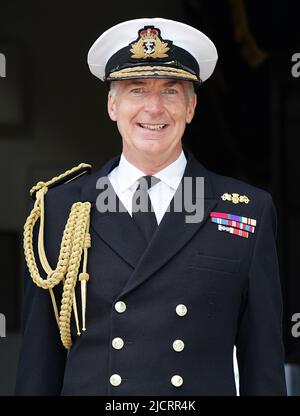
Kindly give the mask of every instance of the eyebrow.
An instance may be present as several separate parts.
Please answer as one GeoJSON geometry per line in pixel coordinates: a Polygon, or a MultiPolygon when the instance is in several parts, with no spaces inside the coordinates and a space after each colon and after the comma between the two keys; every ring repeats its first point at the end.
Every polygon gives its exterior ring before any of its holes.
{"type": "Polygon", "coordinates": [[[178,84],[178,80],[174,79],[172,79],[168,81],[165,83],[165,86],[170,86],[170,87],[175,85],[178,84]]]}
{"type": "MultiPolygon", "coordinates": [[[[169,80],[168,80],[162,85],[166,87],[171,87],[177,84],[179,84],[177,79],[171,79],[169,80]]],[[[146,83],[146,81],[138,79],[132,79],[130,83],[130,85],[135,85],[139,86],[147,84],[146,83]]]]}

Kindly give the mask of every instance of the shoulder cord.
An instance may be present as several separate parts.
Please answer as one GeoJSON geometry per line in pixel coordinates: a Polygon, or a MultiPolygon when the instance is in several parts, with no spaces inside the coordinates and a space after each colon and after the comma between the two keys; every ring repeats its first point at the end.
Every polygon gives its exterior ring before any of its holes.
{"type": "MultiPolygon", "coordinates": [[[[78,202],[73,204],[63,234],[57,266],[54,270],[50,267],[47,259],[44,246],[44,198],[48,190],[48,186],[55,181],[54,179],[46,183],[40,182],[34,187],[36,192],[36,200],[33,208],[25,223],[24,230],[24,250],[26,262],[33,281],[36,285],[44,289],[48,289],[50,293],[56,319],[60,332],[61,339],[65,348],[69,349],[72,345],[70,325],[72,305],[77,329],[77,334],[80,335],[79,322],[75,294],[75,288],[79,269],[83,252],[83,262],[82,271],[79,275],[78,279],[81,283],[82,323],[82,331],[86,330],[85,324],[86,304],[86,283],[89,278],[87,271],[87,254],[88,249],[91,245],[91,240],[89,232],[91,203],[87,202],[78,202]],[[40,262],[47,276],[46,280],[42,278],[39,273],[33,249],[33,228],[40,217],[38,240],[38,251],[40,262]],[[59,314],[53,290],[54,286],[58,285],[61,281],[63,284],[63,289],[60,312],[59,314]]],[[[70,174],[70,170],[59,177],[60,178],[70,174]]]]}

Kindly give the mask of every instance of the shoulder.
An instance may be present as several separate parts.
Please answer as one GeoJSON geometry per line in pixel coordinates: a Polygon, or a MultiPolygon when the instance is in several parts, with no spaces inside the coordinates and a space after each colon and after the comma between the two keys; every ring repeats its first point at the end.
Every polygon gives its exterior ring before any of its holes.
{"type": "Polygon", "coordinates": [[[232,177],[226,176],[210,171],[208,171],[215,194],[218,199],[218,197],[224,202],[230,202],[232,206],[237,205],[243,205],[251,207],[261,207],[267,204],[272,204],[272,198],[271,194],[267,191],[263,189],[241,180],[232,177]]]}
{"type": "Polygon", "coordinates": [[[277,230],[277,220],[276,209],[271,194],[267,191],[243,181],[227,176],[225,176],[209,171],[209,175],[215,198],[217,203],[214,209],[215,215],[224,218],[229,218],[243,222],[255,226],[255,230],[259,230],[263,224],[267,224],[273,231],[276,236],[277,230]]]}
{"type": "Polygon", "coordinates": [[[90,164],[85,163],[81,163],[78,165],[68,169],[64,172],[58,173],[55,177],[40,181],[30,189],[30,194],[33,200],[35,201],[39,193],[43,192],[47,200],[55,200],[60,199],[70,200],[75,199],[80,200],[81,189],[91,175],[92,167],[90,164]]]}
{"type": "Polygon", "coordinates": [[[82,201],[93,201],[95,197],[97,182],[100,177],[106,177],[111,170],[118,164],[120,158],[119,154],[107,162],[97,170],[93,170],[91,165],[86,163],[82,163],[59,174],[55,177],[49,180],[43,182],[39,182],[31,189],[30,194],[35,201],[36,193],[41,187],[46,187],[47,191],[46,199],[49,201],[57,200],[64,204],[67,203],[82,201]]]}
{"type": "Polygon", "coordinates": [[[204,165],[188,151],[186,154],[189,165],[189,172],[196,176],[204,177],[204,192],[207,197],[214,199],[218,202],[222,202],[224,206],[234,210],[239,210],[244,207],[250,210],[254,209],[256,210],[260,210],[264,204],[272,202],[272,198],[269,192],[242,180],[232,177],[223,175],[210,170],[204,165]]]}

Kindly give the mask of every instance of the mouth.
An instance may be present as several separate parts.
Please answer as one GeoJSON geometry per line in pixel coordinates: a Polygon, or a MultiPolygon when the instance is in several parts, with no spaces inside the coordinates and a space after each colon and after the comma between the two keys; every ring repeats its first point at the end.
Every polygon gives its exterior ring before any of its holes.
{"type": "Polygon", "coordinates": [[[160,131],[164,129],[169,125],[167,124],[157,124],[141,123],[137,123],[139,127],[140,127],[147,130],[154,131],[160,131]]]}

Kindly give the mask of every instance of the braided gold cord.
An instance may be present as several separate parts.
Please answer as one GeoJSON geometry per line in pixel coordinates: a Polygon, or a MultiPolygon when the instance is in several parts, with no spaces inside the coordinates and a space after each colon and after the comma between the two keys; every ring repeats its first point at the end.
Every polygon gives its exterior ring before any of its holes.
{"type": "MultiPolygon", "coordinates": [[[[37,199],[34,207],[26,221],[24,228],[24,249],[25,257],[32,279],[36,285],[44,289],[51,289],[61,282],[66,272],[70,257],[75,224],[74,207],[73,206],[64,231],[61,246],[58,263],[55,270],[51,269],[46,258],[43,246],[43,240],[39,238],[39,245],[38,243],[41,264],[47,275],[47,279],[42,278],[39,273],[34,254],[33,245],[33,229],[38,219],[44,215],[39,206],[40,200],[37,199]]],[[[39,231],[39,236],[44,234],[39,231]]],[[[40,225],[40,231],[42,227],[42,222],[40,225]]]]}
{"type": "Polygon", "coordinates": [[[75,207],[76,223],[76,228],[74,233],[72,249],[67,274],[63,289],[62,301],[61,306],[59,322],[60,333],[62,342],[65,348],[69,349],[72,344],[70,326],[71,315],[74,291],[76,284],[79,269],[84,246],[85,236],[88,231],[90,210],[91,204],[88,202],[82,203],[80,202],[73,205],[75,207]]]}
{"type": "MultiPolygon", "coordinates": [[[[48,186],[57,180],[84,167],[88,167],[91,165],[81,164],[79,166],[70,170],[46,183],[40,182],[32,188],[31,193],[36,192],[36,200],[33,208],[24,225],[24,237],[23,241],[25,258],[33,282],[39,287],[49,290],[55,315],[59,328],[61,339],[64,346],[68,349],[72,346],[70,323],[72,310],[73,305],[73,308],[78,335],[80,335],[79,324],[75,294],[75,288],[83,252],[84,253],[83,268],[82,272],[86,275],[87,259],[87,251],[91,244],[91,240],[89,232],[90,216],[91,203],[87,202],[78,202],[73,204],[63,233],[57,265],[54,271],[49,265],[45,251],[44,244],[44,198],[48,190],[48,186]],[[40,218],[38,237],[38,252],[41,265],[47,275],[46,279],[42,278],[39,272],[34,253],[33,244],[33,234],[34,226],[40,218]],[[60,312],[59,314],[53,290],[61,281],[63,285],[63,291],[60,312]]],[[[85,294],[82,311],[83,327],[85,331],[86,296],[85,294]]]]}

